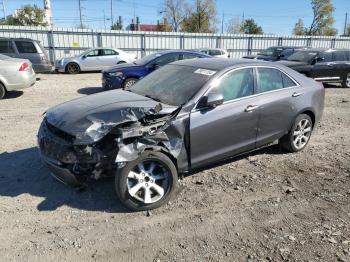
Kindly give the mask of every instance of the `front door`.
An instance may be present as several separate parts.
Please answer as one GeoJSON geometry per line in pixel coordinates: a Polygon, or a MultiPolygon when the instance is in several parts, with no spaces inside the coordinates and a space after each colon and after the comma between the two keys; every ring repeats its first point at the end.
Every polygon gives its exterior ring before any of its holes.
{"type": "Polygon", "coordinates": [[[259,112],[258,106],[256,103],[254,73],[253,68],[246,68],[231,71],[225,74],[209,92],[220,92],[224,97],[224,103],[213,108],[197,108],[191,114],[190,121],[191,165],[194,168],[247,151],[254,149],[255,145],[259,112]]]}
{"type": "Polygon", "coordinates": [[[95,50],[92,50],[86,54],[81,59],[82,70],[92,71],[95,70],[101,70],[100,56],[99,52],[100,53],[98,49],[93,49],[95,50]]]}

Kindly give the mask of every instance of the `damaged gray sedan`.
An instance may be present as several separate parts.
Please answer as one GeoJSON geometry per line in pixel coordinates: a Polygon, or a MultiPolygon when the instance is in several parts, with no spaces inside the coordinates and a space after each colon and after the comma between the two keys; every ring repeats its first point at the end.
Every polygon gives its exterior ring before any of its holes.
{"type": "Polygon", "coordinates": [[[84,97],[54,107],[46,112],[38,134],[38,141],[42,157],[53,175],[59,180],[67,184],[80,186],[92,179],[97,179],[107,176],[115,176],[115,187],[117,195],[123,205],[132,210],[146,210],[156,208],[168,202],[176,189],[179,174],[185,174],[202,167],[267,145],[277,140],[286,151],[295,152],[304,149],[310,139],[313,129],[322,116],[324,101],[324,89],[322,85],[284,66],[273,63],[245,60],[210,59],[204,59],[181,61],[167,65],[144,78],[127,91],[121,90],[110,91],[84,97]]]}

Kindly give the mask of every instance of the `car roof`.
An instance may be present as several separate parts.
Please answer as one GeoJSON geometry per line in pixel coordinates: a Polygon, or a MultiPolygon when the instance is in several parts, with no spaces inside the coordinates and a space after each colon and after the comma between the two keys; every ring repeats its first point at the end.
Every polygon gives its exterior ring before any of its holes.
{"type": "Polygon", "coordinates": [[[156,52],[159,54],[165,55],[163,54],[176,53],[182,53],[197,54],[204,55],[205,57],[205,54],[201,53],[202,52],[188,50],[184,50],[178,49],[180,50],[164,50],[156,52]]]}
{"type": "Polygon", "coordinates": [[[263,61],[248,59],[237,59],[217,58],[211,57],[209,58],[181,60],[170,64],[185,66],[189,66],[194,67],[214,70],[219,71],[229,67],[238,66],[253,65],[251,66],[258,65],[270,65],[274,66],[278,67],[278,65],[276,66],[276,63],[266,62],[268,61],[263,61]]]}
{"type": "Polygon", "coordinates": [[[350,51],[350,49],[342,49],[326,48],[311,48],[304,51],[319,52],[329,52],[344,51],[350,51]]]}

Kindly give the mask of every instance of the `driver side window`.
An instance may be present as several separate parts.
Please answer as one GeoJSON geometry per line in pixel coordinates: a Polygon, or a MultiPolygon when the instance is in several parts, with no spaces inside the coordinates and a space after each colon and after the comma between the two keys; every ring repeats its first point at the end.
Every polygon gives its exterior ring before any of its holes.
{"type": "Polygon", "coordinates": [[[172,62],[179,60],[179,55],[177,54],[168,54],[170,55],[165,55],[158,58],[158,59],[153,63],[156,64],[159,66],[163,66],[172,62]]]}
{"type": "Polygon", "coordinates": [[[89,52],[85,55],[88,57],[94,57],[99,55],[99,51],[97,50],[93,50],[89,52]]]}
{"type": "Polygon", "coordinates": [[[252,68],[247,68],[245,69],[241,69],[230,72],[225,75],[220,81],[218,85],[215,90],[220,92],[223,96],[225,101],[229,101],[235,99],[244,97],[249,96],[254,94],[254,76],[252,68]]]}

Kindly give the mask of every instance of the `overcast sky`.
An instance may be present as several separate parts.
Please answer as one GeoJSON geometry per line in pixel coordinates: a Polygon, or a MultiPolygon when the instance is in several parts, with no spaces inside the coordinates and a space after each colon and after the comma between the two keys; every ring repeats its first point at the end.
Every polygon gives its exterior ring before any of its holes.
{"type": "MultiPolygon", "coordinates": [[[[306,26],[310,24],[312,17],[311,0],[217,0],[217,13],[218,29],[221,29],[222,14],[224,13],[224,18],[225,24],[231,18],[238,16],[248,18],[253,18],[262,26],[265,33],[270,33],[282,35],[287,35],[291,34],[292,29],[298,18],[303,18],[306,26]]],[[[159,12],[162,8],[163,0],[113,0],[113,16],[115,21],[119,16],[123,16],[123,23],[124,27],[129,24],[134,16],[139,16],[141,23],[150,24],[155,24],[160,17],[159,12]]],[[[111,0],[82,0],[82,8],[84,23],[90,28],[109,28],[111,15],[110,8],[111,0]]],[[[55,27],[70,27],[79,25],[79,7],[78,0],[51,0],[55,27]]],[[[349,24],[350,22],[350,0],[332,0],[336,9],[334,16],[336,22],[334,26],[342,34],[345,20],[345,13],[349,12],[349,24]]],[[[11,14],[15,10],[26,4],[36,4],[43,8],[43,0],[4,0],[7,14],[11,14]]]]}

